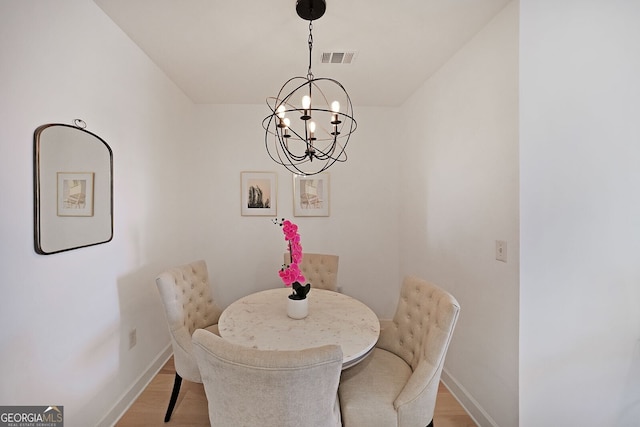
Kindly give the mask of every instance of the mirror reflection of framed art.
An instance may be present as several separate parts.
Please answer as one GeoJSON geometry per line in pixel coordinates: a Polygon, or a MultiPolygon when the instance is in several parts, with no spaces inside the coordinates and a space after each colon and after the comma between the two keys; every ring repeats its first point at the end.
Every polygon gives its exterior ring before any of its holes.
{"type": "Polygon", "coordinates": [[[294,203],[294,216],[329,216],[329,173],[321,173],[309,176],[297,175],[292,176],[294,180],[293,187],[294,195],[293,199],[294,203]]]}
{"type": "Polygon", "coordinates": [[[94,187],[93,182],[95,174],[91,172],[79,173],[57,172],[57,216],[93,216],[93,197],[94,187]]]}

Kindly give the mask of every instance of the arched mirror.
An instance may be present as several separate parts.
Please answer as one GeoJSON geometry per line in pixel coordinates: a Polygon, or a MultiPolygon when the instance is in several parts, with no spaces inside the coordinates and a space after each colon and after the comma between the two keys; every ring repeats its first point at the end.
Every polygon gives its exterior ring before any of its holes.
{"type": "Polygon", "coordinates": [[[112,150],[106,142],[96,135],[84,129],[85,123],[81,120],[74,120],[75,126],[60,124],[48,124],[38,127],[34,134],[34,230],[35,252],[46,255],[109,242],[113,235],[113,161],[112,150]]]}

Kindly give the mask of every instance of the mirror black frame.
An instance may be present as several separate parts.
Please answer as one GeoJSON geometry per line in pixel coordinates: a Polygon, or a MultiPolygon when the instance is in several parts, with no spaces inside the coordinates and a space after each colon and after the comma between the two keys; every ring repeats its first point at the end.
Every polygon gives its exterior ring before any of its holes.
{"type": "MultiPolygon", "coordinates": [[[[36,254],[48,255],[109,242],[113,237],[113,154],[111,148],[102,138],[80,127],[55,123],[39,126],[34,133],[34,243],[36,254]],[[76,201],[81,200],[81,204],[70,204],[71,198],[69,186],[77,183],[80,194],[74,194],[76,201]]],[[[85,124],[79,119],[74,122],[85,124]]]]}

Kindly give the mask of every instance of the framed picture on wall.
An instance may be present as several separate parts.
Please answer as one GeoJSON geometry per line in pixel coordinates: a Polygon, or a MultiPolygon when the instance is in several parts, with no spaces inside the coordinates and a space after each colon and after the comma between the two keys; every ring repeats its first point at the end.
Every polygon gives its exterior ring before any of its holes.
{"type": "Polygon", "coordinates": [[[241,172],[241,216],[277,216],[277,174],[274,172],[241,172]]]}
{"type": "Polygon", "coordinates": [[[294,181],[293,186],[294,195],[293,199],[294,203],[294,216],[329,216],[329,173],[322,173],[310,176],[294,175],[293,177],[294,181]]]}

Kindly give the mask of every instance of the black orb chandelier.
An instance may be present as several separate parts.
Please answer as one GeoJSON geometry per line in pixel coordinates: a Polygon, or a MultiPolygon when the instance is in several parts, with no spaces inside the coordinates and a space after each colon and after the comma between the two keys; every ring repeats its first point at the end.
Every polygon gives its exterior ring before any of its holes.
{"type": "Polygon", "coordinates": [[[313,41],[312,33],[313,21],[323,16],[326,9],[326,0],[296,0],[296,13],[304,20],[309,22],[309,63],[306,77],[294,77],[285,82],[277,96],[266,98],[271,114],[262,121],[265,131],[265,146],[270,157],[276,162],[295,174],[304,175],[313,175],[323,172],[336,162],[343,162],[347,161],[346,147],[352,133],[356,130],[357,124],[353,116],[353,109],[350,97],[341,83],[331,78],[315,78],[311,70],[313,41]]]}

